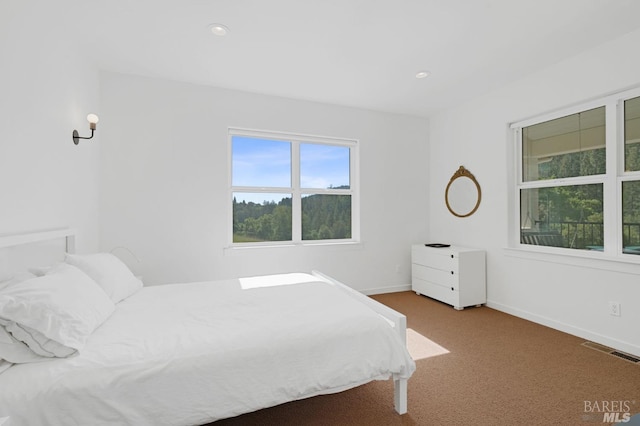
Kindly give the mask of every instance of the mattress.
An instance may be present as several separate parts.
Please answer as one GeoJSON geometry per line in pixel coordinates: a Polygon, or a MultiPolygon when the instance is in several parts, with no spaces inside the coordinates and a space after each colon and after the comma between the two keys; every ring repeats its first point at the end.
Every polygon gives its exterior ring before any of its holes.
{"type": "Polygon", "coordinates": [[[409,378],[416,367],[399,336],[385,319],[337,287],[306,274],[286,275],[146,287],[118,304],[113,315],[91,335],[84,349],[74,357],[13,366],[0,374],[0,417],[9,416],[13,425],[197,425],[315,395],[342,391],[375,380],[409,378]]]}

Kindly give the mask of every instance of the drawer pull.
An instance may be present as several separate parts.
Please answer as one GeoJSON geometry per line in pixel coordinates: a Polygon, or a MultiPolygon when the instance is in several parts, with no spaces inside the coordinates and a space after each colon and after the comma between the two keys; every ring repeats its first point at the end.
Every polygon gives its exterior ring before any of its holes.
{"type": "Polygon", "coordinates": [[[454,271],[451,271],[452,276],[454,273],[454,271]]]}
{"type": "Polygon", "coordinates": [[[454,255],[452,253],[451,256],[452,260],[454,257],[454,255]]]}
{"type": "Polygon", "coordinates": [[[454,287],[451,287],[451,291],[454,291],[454,287]]]}

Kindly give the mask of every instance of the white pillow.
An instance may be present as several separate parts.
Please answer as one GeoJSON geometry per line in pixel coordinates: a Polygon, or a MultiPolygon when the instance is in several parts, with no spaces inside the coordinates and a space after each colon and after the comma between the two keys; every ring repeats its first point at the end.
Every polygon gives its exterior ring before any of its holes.
{"type": "MultiPolygon", "coordinates": [[[[0,319],[0,372],[12,365],[12,363],[23,363],[40,361],[44,359],[32,351],[26,344],[12,336],[5,328],[0,319]]],[[[19,274],[9,277],[10,279],[4,281],[0,280],[0,295],[2,288],[11,285],[15,285],[21,282],[35,277],[35,275],[27,272],[19,274]]]]}
{"type": "Polygon", "coordinates": [[[135,293],[143,287],[142,281],[136,278],[124,263],[114,255],[109,253],[95,253],[97,254],[79,255],[66,254],[66,262],[71,265],[75,266],[84,272],[100,285],[113,302],[117,303],[135,293]]]}
{"type": "Polygon", "coordinates": [[[82,349],[91,333],[112,314],[115,308],[113,303],[93,280],[79,269],[63,263],[54,267],[48,274],[5,287],[0,292],[0,319],[6,329],[19,339],[24,338],[32,351],[41,351],[43,356],[55,356],[61,349],[57,344],[76,350],[82,349]],[[53,352],[51,348],[57,346],[53,352]],[[13,334],[17,330],[17,335],[13,334]]]}
{"type": "Polygon", "coordinates": [[[3,360],[10,363],[24,363],[42,361],[43,358],[34,353],[27,345],[14,337],[2,326],[0,326],[0,364],[3,360]]]}
{"type": "Polygon", "coordinates": [[[76,352],[75,348],[69,347],[46,337],[44,334],[34,329],[16,322],[0,319],[0,324],[16,339],[28,347],[34,354],[44,357],[58,357],[62,358],[70,356],[76,352]]]}

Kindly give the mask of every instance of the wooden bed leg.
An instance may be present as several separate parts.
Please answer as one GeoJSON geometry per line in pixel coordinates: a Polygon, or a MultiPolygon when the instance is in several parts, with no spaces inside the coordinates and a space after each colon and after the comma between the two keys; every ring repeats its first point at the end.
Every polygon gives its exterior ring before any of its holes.
{"type": "Polygon", "coordinates": [[[395,409],[399,414],[403,414],[407,413],[407,379],[402,379],[400,380],[394,380],[394,403],[395,409]]]}

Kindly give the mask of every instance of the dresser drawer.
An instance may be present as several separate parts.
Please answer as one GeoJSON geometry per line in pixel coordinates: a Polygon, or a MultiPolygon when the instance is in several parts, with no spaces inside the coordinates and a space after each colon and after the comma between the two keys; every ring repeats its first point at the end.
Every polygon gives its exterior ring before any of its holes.
{"type": "Polygon", "coordinates": [[[412,250],[412,263],[428,266],[437,269],[458,272],[458,253],[450,251],[445,248],[433,249],[435,248],[414,247],[412,250]]]}
{"type": "Polygon", "coordinates": [[[412,288],[415,292],[446,303],[455,307],[459,307],[460,293],[458,291],[417,278],[413,278],[412,283],[412,288]]]}
{"type": "Polygon", "coordinates": [[[437,284],[449,288],[458,288],[458,279],[455,272],[432,268],[417,264],[412,264],[412,277],[437,284]]]}

